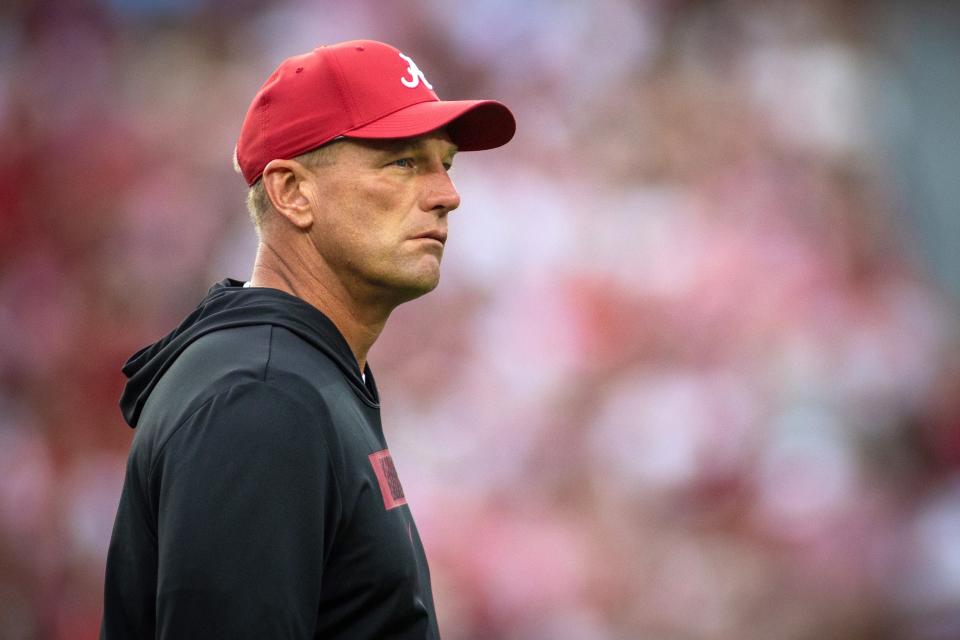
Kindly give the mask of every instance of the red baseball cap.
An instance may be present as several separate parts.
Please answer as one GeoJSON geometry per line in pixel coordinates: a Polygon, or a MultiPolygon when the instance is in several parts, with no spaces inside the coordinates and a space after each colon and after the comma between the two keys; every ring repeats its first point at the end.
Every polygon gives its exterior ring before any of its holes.
{"type": "Polygon", "coordinates": [[[316,48],[311,52],[285,59],[257,92],[244,119],[236,149],[236,158],[245,179],[250,186],[259,179],[266,165],[273,159],[288,159],[318,147],[338,137],[376,139],[415,137],[445,126],[451,139],[461,151],[491,149],[505,144],[513,137],[516,126],[514,117],[506,106],[494,100],[441,101],[415,62],[392,46],[372,40],[356,40],[316,48]]]}

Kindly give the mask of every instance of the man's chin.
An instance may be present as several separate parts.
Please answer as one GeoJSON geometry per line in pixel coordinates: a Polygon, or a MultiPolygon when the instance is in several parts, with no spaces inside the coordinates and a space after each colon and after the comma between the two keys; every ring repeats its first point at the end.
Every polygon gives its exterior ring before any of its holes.
{"type": "Polygon", "coordinates": [[[439,285],[439,272],[433,277],[423,278],[409,284],[405,289],[405,293],[403,301],[408,301],[422,296],[434,290],[439,285]]]}
{"type": "Polygon", "coordinates": [[[418,298],[432,291],[438,286],[440,278],[439,265],[437,264],[435,269],[427,269],[414,274],[407,274],[407,277],[397,277],[398,274],[382,283],[381,287],[390,293],[387,294],[399,304],[418,298]]]}

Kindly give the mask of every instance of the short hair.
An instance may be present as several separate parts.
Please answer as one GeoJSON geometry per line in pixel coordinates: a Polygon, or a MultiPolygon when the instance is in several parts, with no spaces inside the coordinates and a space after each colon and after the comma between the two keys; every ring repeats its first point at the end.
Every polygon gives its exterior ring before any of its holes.
{"type": "MultiPolygon", "coordinates": [[[[263,179],[259,177],[249,188],[246,201],[247,208],[251,219],[259,235],[268,214],[273,208],[264,186],[263,179]]],[[[332,150],[341,139],[338,139],[311,150],[292,158],[302,164],[311,168],[316,168],[332,164],[333,160],[332,150]]],[[[235,148],[233,156],[233,167],[238,174],[242,174],[235,148]]]]}

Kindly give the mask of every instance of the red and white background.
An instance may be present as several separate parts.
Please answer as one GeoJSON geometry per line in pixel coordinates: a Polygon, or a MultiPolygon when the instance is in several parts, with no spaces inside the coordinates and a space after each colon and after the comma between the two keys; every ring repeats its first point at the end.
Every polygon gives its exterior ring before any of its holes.
{"type": "Polygon", "coordinates": [[[93,639],[98,631],[104,560],[131,435],[116,409],[124,357],[174,326],[216,279],[249,275],[255,239],[244,210],[244,183],[230,168],[233,145],[250,96],[280,59],[322,43],[362,37],[389,41],[414,58],[442,98],[497,97],[518,116],[518,136],[503,150],[459,156],[453,174],[464,203],[452,216],[441,285],[432,295],[398,309],[370,357],[382,391],[384,424],[394,462],[429,556],[441,628],[446,639],[944,640],[960,637],[960,210],[960,124],[960,11],[949,2],[569,1],[264,2],[215,0],[13,0],[0,9],[0,638],[93,639]]]}

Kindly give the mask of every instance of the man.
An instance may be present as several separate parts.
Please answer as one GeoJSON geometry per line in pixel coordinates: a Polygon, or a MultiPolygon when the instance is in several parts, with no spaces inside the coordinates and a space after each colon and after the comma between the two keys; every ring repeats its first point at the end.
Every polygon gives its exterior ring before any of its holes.
{"type": "Polygon", "coordinates": [[[120,403],[125,418],[136,429],[107,561],[102,638],[437,638],[438,634],[426,558],[381,428],[377,389],[366,358],[393,308],[437,286],[449,215],[461,202],[448,174],[455,152],[503,146],[516,128],[509,109],[495,101],[441,102],[414,60],[386,44],[353,40],[285,60],[258,91],[244,120],[236,150],[236,163],[251,188],[249,202],[261,241],[250,282],[226,280],[214,286],[198,308],[171,334],[134,355],[123,368],[129,379],[120,403]]]}

